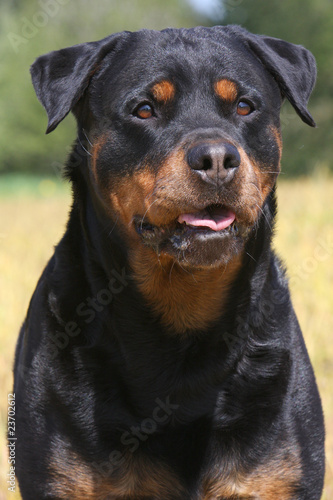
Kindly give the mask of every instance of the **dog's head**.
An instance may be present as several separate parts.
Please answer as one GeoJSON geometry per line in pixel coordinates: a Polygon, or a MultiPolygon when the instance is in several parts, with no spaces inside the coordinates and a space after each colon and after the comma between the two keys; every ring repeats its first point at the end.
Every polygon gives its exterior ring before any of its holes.
{"type": "Polygon", "coordinates": [[[42,56],[32,65],[32,76],[37,95],[46,109],[49,119],[48,132],[52,131],[71,109],[77,117],[80,139],[87,151],[86,178],[106,213],[117,225],[122,236],[131,248],[145,248],[152,252],[178,262],[183,266],[202,267],[223,265],[241,252],[249,236],[264,213],[265,203],[273,188],[280,169],[281,145],[279,115],[282,99],[287,98],[305,123],[314,126],[313,120],[307,109],[307,102],[314,84],[316,72],[313,56],[304,48],[273,38],[253,35],[241,28],[233,26],[174,30],[118,33],[100,41],[78,45],[42,56]]]}

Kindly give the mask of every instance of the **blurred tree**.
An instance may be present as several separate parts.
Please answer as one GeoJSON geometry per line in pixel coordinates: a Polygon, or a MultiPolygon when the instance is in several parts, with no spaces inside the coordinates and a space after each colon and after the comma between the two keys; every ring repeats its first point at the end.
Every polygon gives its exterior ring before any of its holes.
{"type": "Polygon", "coordinates": [[[310,101],[309,108],[318,126],[316,130],[311,129],[302,124],[288,104],[282,109],[282,127],[284,142],[283,167],[288,175],[296,175],[313,172],[315,170],[333,170],[332,152],[333,134],[333,80],[332,76],[333,62],[333,10],[331,0],[271,0],[267,3],[260,0],[221,0],[224,13],[217,23],[224,24],[240,24],[252,32],[284,39],[294,43],[306,46],[316,57],[318,69],[318,78],[316,87],[310,101]]]}
{"type": "Polygon", "coordinates": [[[189,5],[182,0],[121,0],[99,0],[93,3],[88,0],[14,0],[0,3],[0,33],[2,41],[0,45],[0,100],[0,172],[31,171],[50,174],[59,172],[75,135],[74,119],[70,116],[50,135],[44,136],[47,123],[46,113],[36,98],[30,79],[29,67],[36,57],[46,52],[79,43],[102,38],[114,32],[144,28],[161,29],[168,26],[185,27],[197,24],[198,18],[189,5]]]}

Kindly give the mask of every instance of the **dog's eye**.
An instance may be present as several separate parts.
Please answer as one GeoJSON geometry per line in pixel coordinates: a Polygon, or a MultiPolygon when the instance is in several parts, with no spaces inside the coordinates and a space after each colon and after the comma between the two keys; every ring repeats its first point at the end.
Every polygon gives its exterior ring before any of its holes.
{"type": "Polygon", "coordinates": [[[154,111],[151,105],[147,103],[145,103],[140,105],[135,109],[134,115],[141,119],[148,119],[154,116],[154,111]]]}
{"type": "Polygon", "coordinates": [[[244,100],[240,100],[238,103],[237,108],[237,113],[240,115],[245,116],[250,114],[254,109],[252,105],[248,102],[244,100]]]}

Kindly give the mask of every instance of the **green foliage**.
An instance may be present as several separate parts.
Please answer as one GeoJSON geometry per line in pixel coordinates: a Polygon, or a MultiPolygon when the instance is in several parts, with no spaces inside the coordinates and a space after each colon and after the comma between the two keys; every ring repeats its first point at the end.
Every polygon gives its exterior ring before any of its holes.
{"type": "Polygon", "coordinates": [[[48,175],[57,174],[69,151],[70,145],[75,137],[75,121],[70,115],[52,134],[45,136],[47,121],[46,113],[38,101],[30,80],[29,68],[35,58],[43,53],[79,43],[102,38],[114,32],[144,28],[161,29],[168,26],[187,27],[198,23],[195,15],[184,0],[169,0],[165,2],[161,0],[97,0],[93,2],[86,0],[14,0],[0,3],[0,32],[2,40],[0,47],[0,69],[1,73],[0,86],[0,173],[17,171],[28,172],[39,172],[48,175]]]}
{"type": "Polygon", "coordinates": [[[220,24],[241,24],[251,32],[268,35],[287,40],[293,43],[300,44],[309,49],[316,56],[318,71],[318,77],[316,87],[310,100],[309,108],[319,128],[313,130],[302,123],[289,105],[285,105],[282,114],[282,127],[284,143],[284,150],[282,162],[283,168],[287,175],[291,176],[311,173],[315,171],[329,170],[333,171],[332,150],[333,136],[333,80],[332,76],[333,60],[333,12],[331,0],[223,0],[224,16],[220,24]]]}

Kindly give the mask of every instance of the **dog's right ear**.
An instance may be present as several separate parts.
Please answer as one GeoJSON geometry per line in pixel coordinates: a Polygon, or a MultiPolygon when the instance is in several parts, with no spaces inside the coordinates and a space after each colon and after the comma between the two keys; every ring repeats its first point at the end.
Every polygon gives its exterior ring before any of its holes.
{"type": "Polygon", "coordinates": [[[272,75],[279,87],[282,97],[287,98],[302,120],[307,124],[314,127],[316,125],[310,113],[307,108],[307,104],[315,83],[316,77],[316,64],[314,56],[308,50],[301,46],[272,37],[253,34],[238,26],[230,26],[229,30],[244,40],[247,46],[260,61],[269,73],[272,75]]]}
{"type": "Polygon", "coordinates": [[[102,40],[95,42],[84,43],[49,53],[39,57],[31,66],[31,73],[33,85],[38,98],[46,110],[48,117],[48,125],[46,133],[52,132],[71,110],[81,97],[88,86],[91,77],[101,61],[110,51],[114,49],[118,40],[125,34],[119,33],[110,36],[102,40]]]}

